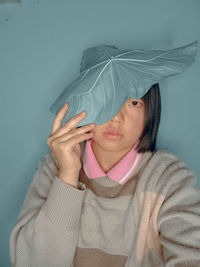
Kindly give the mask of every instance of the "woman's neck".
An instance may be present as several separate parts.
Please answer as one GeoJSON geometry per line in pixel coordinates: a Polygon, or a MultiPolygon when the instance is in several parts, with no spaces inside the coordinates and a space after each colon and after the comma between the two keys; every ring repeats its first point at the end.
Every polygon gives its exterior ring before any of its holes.
{"type": "Polygon", "coordinates": [[[117,151],[111,151],[103,149],[104,148],[100,146],[96,143],[94,142],[93,141],[91,145],[93,150],[93,151],[98,162],[98,163],[104,172],[106,173],[116,165],[130,150],[131,149],[130,147],[123,150],[117,151]]]}

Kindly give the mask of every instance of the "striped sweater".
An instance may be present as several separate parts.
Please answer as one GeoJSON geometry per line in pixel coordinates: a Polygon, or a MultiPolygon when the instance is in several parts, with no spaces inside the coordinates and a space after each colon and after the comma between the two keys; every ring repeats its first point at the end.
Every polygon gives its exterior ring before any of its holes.
{"type": "MultiPolygon", "coordinates": [[[[200,192],[197,186],[197,178],[186,166],[182,160],[166,151],[161,151],[142,153],[141,159],[133,174],[125,183],[121,184],[107,176],[103,176],[92,179],[85,174],[83,166],[79,174],[79,188],[77,189],[64,182],[57,176],[58,172],[57,162],[54,155],[51,151],[42,158],[37,169],[14,227],[10,236],[10,256],[13,267],[126,267],[151,267],[155,266],[180,267],[200,267],[200,192]]],[[[82,163],[84,158],[85,141],[81,144],[82,158],[82,163]]]]}

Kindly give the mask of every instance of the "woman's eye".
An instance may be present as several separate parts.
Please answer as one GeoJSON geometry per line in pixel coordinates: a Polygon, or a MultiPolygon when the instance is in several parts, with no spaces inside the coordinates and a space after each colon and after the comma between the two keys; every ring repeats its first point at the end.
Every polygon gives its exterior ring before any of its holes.
{"type": "Polygon", "coordinates": [[[134,106],[138,107],[142,105],[142,103],[138,101],[134,100],[132,101],[131,102],[132,106],[134,106]]]}

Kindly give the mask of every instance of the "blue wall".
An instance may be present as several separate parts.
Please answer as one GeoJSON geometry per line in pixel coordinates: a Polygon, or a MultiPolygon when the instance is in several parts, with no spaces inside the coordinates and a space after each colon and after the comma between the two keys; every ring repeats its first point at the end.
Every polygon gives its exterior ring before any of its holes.
{"type": "MultiPolygon", "coordinates": [[[[82,51],[91,46],[102,44],[112,44],[123,49],[141,48],[146,49],[170,49],[186,44],[200,38],[200,0],[145,0],[104,0],[98,1],[92,0],[76,1],[32,0],[30,1],[23,1],[19,4],[0,4],[0,102],[1,113],[0,136],[0,232],[1,239],[0,246],[0,267],[10,266],[9,255],[9,238],[10,232],[14,225],[29,186],[40,160],[49,150],[46,140],[49,136],[54,118],[54,114],[50,114],[49,107],[65,86],[75,78],[79,72],[82,51]]],[[[200,72],[200,54],[195,63],[184,73],[167,79],[160,83],[163,107],[158,142],[159,148],[165,148],[182,158],[198,177],[198,185],[200,185],[200,166],[199,162],[200,140],[200,106],[199,102],[200,96],[199,80],[200,72]]]]}

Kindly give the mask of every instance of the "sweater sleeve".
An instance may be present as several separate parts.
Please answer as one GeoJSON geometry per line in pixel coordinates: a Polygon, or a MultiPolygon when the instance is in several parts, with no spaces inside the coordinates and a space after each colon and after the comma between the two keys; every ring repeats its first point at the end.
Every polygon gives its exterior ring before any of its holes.
{"type": "Polygon", "coordinates": [[[35,266],[50,267],[63,267],[72,266],[75,253],[78,236],[79,224],[81,213],[81,209],[86,187],[83,183],[79,182],[79,188],[77,189],[61,180],[57,175],[56,169],[50,152],[43,157],[34,176],[28,191],[26,197],[15,225],[10,234],[10,254],[11,262],[13,267],[31,267],[35,266]]]}
{"type": "Polygon", "coordinates": [[[197,178],[186,166],[183,161],[178,161],[168,167],[165,174],[166,188],[162,190],[166,190],[166,196],[159,213],[158,218],[158,227],[160,235],[160,242],[162,246],[164,260],[167,267],[200,267],[200,192],[197,186],[197,178]]]}

